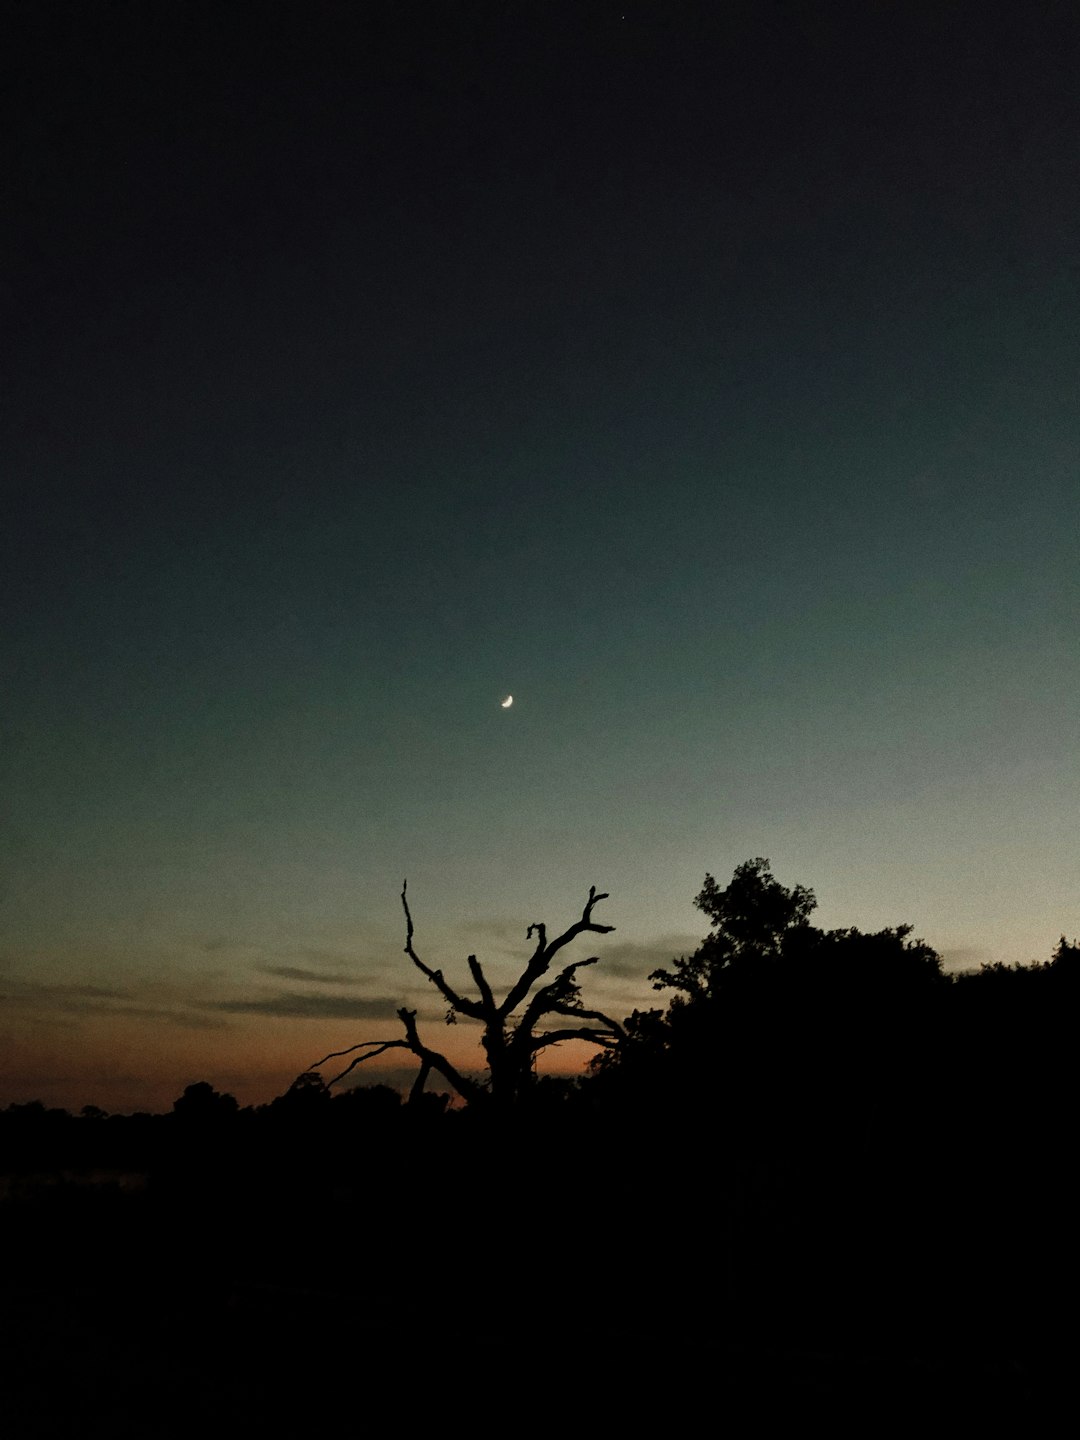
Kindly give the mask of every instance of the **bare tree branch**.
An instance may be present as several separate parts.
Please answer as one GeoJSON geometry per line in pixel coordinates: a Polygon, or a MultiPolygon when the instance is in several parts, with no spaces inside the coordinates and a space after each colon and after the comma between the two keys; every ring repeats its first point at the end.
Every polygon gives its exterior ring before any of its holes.
{"type": "Polygon", "coordinates": [[[378,1043],[378,1047],[366,1054],[355,1057],[346,1068],[326,1083],[328,1089],[352,1072],[358,1065],[383,1053],[387,1050],[395,1048],[411,1048],[406,1040],[397,1039],[378,1043]]]}
{"type": "Polygon", "coordinates": [[[425,1062],[421,1064],[410,1091],[409,1100],[410,1104],[416,1103],[424,1091],[431,1067],[425,1062]]]}
{"type": "Polygon", "coordinates": [[[370,1046],[381,1046],[387,1044],[401,1042],[386,1042],[379,1040],[362,1042],[338,1051],[331,1052],[319,1061],[307,1067],[307,1071],[317,1071],[331,1059],[340,1058],[357,1050],[370,1046]]]}
{"type": "Polygon", "coordinates": [[[480,992],[485,1021],[496,1014],[496,1007],[493,994],[477,958],[475,955],[469,955],[467,961],[471,973],[480,992]]]}
{"type": "Polygon", "coordinates": [[[612,1048],[620,1042],[622,1037],[608,1032],[582,1028],[543,1033],[532,1038],[529,1048],[533,1054],[550,1045],[557,1044],[567,1040],[582,1040],[608,1048],[612,1048]]]}
{"type": "Polygon", "coordinates": [[[580,934],[586,932],[611,933],[616,927],[597,924],[592,919],[592,912],[596,903],[609,897],[607,893],[596,893],[595,886],[591,886],[581,919],[569,927],[564,933],[548,943],[544,924],[531,924],[527,932],[528,939],[534,931],[538,934],[538,945],[525,970],[499,1007],[499,1015],[505,1020],[528,994],[536,980],[547,971],[556,953],[580,934]]]}
{"type": "Polygon", "coordinates": [[[625,1031],[622,1025],[598,1010],[589,1010],[579,1006],[563,1005],[557,1005],[550,1006],[548,1013],[557,1013],[568,1017],[596,1021],[609,1026],[614,1034],[620,1038],[625,1038],[625,1031]]]}
{"type": "Polygon", "coordinates": [[[420,959],[413,946],[414,927],[406,896],[407,881],[404,881],[401,899],[407,923],[406,943],[404,950],[423,974],[436,985],[453,1010],[459,1011],[477,1020],[484,1020],[483,1007],[476,1002],[458,995],[446,981],[441,971],[432,969],[420,959]]]}
{"type": "Polygon", "coordinates": [[[441,1074],[458,1092],[466,1101],[474,1101],[481,1098],[486,1093],[483,1086],[462,1076],[447,1058],[425,1046],[420,1039],[416,1025],[416,1012],[403,1007],[397,1012],[405,1028],[408,1046],[428,1070],[434,1070],[441,1074]]]}
{"type": "Polygon", "coordinates": [[[553,1008],[558,1001],[568,1001],[577,988],[572,976],[579,969],[597,963],[598,957],[594,956],[569,965],[551,982],[537,991],[530,1001],[523,1015],[518,1028],[531,1029],[543,1015],[553,1008]]]}
{"type": "Polygon", "coordinates": [[[542,954],[547,945],[546,930],[545,924],[541,922],[535,922],[527,927],[526,936],[527,940],[531,938],[535,931],[538,937],[536,949],[535,948],[533,959],[535,959],[542,954]]]}

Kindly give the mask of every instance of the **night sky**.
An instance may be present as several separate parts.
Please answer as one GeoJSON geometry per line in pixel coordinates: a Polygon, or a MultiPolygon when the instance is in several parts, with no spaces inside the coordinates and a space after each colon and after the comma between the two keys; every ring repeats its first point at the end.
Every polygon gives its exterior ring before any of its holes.
{"type": "Polygon", "coordinates": [[[397,1005],[419,1005],[428,1042],[466,1057],[474,1035],[441,1027],[442,1004],[402,954],[401,880],[407,874],[420,954],[464,985],[472,949],[504,984],[518,971],[527,923],[576,919],[590,884],[611,892],[586,994],[612,1014],[652,1001],[647,971],[698,944],[708,923],[691,905],[704,877],[764,854],[781,882],[814,887],[822,926],[912,923],[953,968],[1047,958],[1060,934],[1080,931],[1078,700],[1080,688],[1080,84],[1080,14],[1074,5],[549,3],[28,5],[5,7],[0,578],[3,612],[0,1100],[161,1109],[195,1079],[262,1102],[331,1047],[399,1032],[397,1005]]]}

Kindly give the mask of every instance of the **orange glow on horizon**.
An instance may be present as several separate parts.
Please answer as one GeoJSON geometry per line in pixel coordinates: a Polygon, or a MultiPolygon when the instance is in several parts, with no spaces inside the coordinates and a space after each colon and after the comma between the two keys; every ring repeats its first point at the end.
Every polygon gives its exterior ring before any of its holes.
{"type": "MultiPolygon", "coordinates": [[[[168,1111],[187,1085],[203,1080],[235,1096],[242,1106],[268,1103],[316,1060],[366,1037],[353,1026],[308,1020],[248,1018],[216,1022],[200,1028],[123,1013],[90,1011],[75,1019],[35,1017],[8,1027],[0,1076],[0,1106],[36,1100],[74,1112],[91,1103],[112,1113],[168,1111]]],[[[478,1026],[466,1022],[447,1027],[430,1020],[419,1025],[423,1040],[465,1074],[475,1075],[485,1071],[478,1026]]],[[[405,1089],[416,1063],[410,1051],[394,1049],[355,1069],[345,1085],[390,1083],[405,1089]]],[[[597,1049],[584,1042],[566,1042],[541,1053],[536,1070],[545,1076],[582,1074],[597,1049]]],[[[399,1037],[401,1025],[396,1021],[364,1026],[371,1039],[399,1037]]],[[[442,1092],[450,1087],[437,1075],[428,1080],[428,1089],[442,1092]]],[[[335,1074],[336,1061],[321,1068],[327,1080],[335,1074]]]]}

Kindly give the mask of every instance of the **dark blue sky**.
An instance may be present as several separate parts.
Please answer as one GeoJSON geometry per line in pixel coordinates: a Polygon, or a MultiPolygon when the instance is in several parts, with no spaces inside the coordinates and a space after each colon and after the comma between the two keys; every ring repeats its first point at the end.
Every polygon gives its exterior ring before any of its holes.
{"type": "Polygon", "coordinates": [[[1076,849],[1079,481],[1076,11],[1070,6],[537,5],[25,6],[14,27],[3,319],[4,893],[0,911],[0,979],[12,1000],[6,1090],[119,1105],[205,1077],[258,1096],[336,1042],[359,1038],[415,986],[399,964],[401,875],[441,964],[578,910],[590,882],[611,890],[607,1009],[645,998],[644,974],[703,929],[690,903],[704,875],[766,853],[780,879],[816,887],[826,925],[912,923],[957,964],[1047,956],[1059,932],[1080,930],[1076,849]]]}

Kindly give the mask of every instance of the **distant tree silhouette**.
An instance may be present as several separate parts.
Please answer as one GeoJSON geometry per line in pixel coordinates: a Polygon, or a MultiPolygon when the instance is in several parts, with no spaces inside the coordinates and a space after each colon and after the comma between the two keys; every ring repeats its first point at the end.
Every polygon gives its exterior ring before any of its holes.
{"type": "Polygon", "coordinates": [[[480,1023],[488,1070],[487,1079],[477,1080],[462,1074],[447,1057],[424,1044],[418,1032],[416,1012],[403,1007],[397,1012],[406,1033],[402,1038],[366,1041],[326,1055],[308,1069],[316,1073],[332,1060],[353,1056],[347,1066],[325,1084],[331,1087],[364,1062],[393,1049],[406,1049],[417,1057],[420,1066],[410,1092],[410,1102],[418,1102],[433,1071],[443,1077],[467,1104],[511,1105],[522,1098],[535,1084],[534,1063],[539,1051],[567,1040],[584,1040],[608,1050],[617,1047],[625,1036],[622,1025],[601,1012],[583,1007],[576,972],[597,962],[596,955],[571,963],[547,984],[534,989],[549,970],[557,953],[583,933],[610,933],[615,927],[593,921],[594,905],[609,897],[591,887],[580,919],[549,941],[545,924],[537,922],[528,926],[525,939],[537,941],[526,966],[502,1000],[497,1000],[475,954],[466,960],[478,993],[474,999],[453,988],[442,973],[421,959],[414,946],[414,927],[405,885],[400,895],[406,922],[405,953],[448,1003],[447,1024],[461,1014],[480,1023]]]}
{"type": "Polygon", "coordinates": [[[321,1113],[325,1110],[331,1098],[328,1088],[321,1075],[312,1070],[301,1073],[292,1083],[284,1094],[275,1098],[269,1108],[272,1114],[295,1116],[299,1115],[310,1116],[321,1113]]]}
{"type": "Polygon", "coordinates": [[[1067,942],[1066,937],[1062,935],[1049,963],[1049,967],[1054,971],[1057,978],[1075,985],[1080,979],[1080,942],[1075,940],[1071,943],[1067,942]]]}
{"type": "Polygon", "coordinates": [[[230,1094],[217,1092],[209,1082],[203,1081],[188,1085],[181,1096],[174,1102],[173,1113],[183,1120],[193,1122],[218,1122],[236,1115],[239,1102],[230,1094]]]}
{"type": "Polygon", "coordinates": [[[368,1122],[379,1123],[392,1120],[397,1116],[401,1105],[401,1097],[398,1091],[382,1083],[369,1086],[358,1086],[340,1093],[333,1099],[336,1113],[368,1122]]]}

